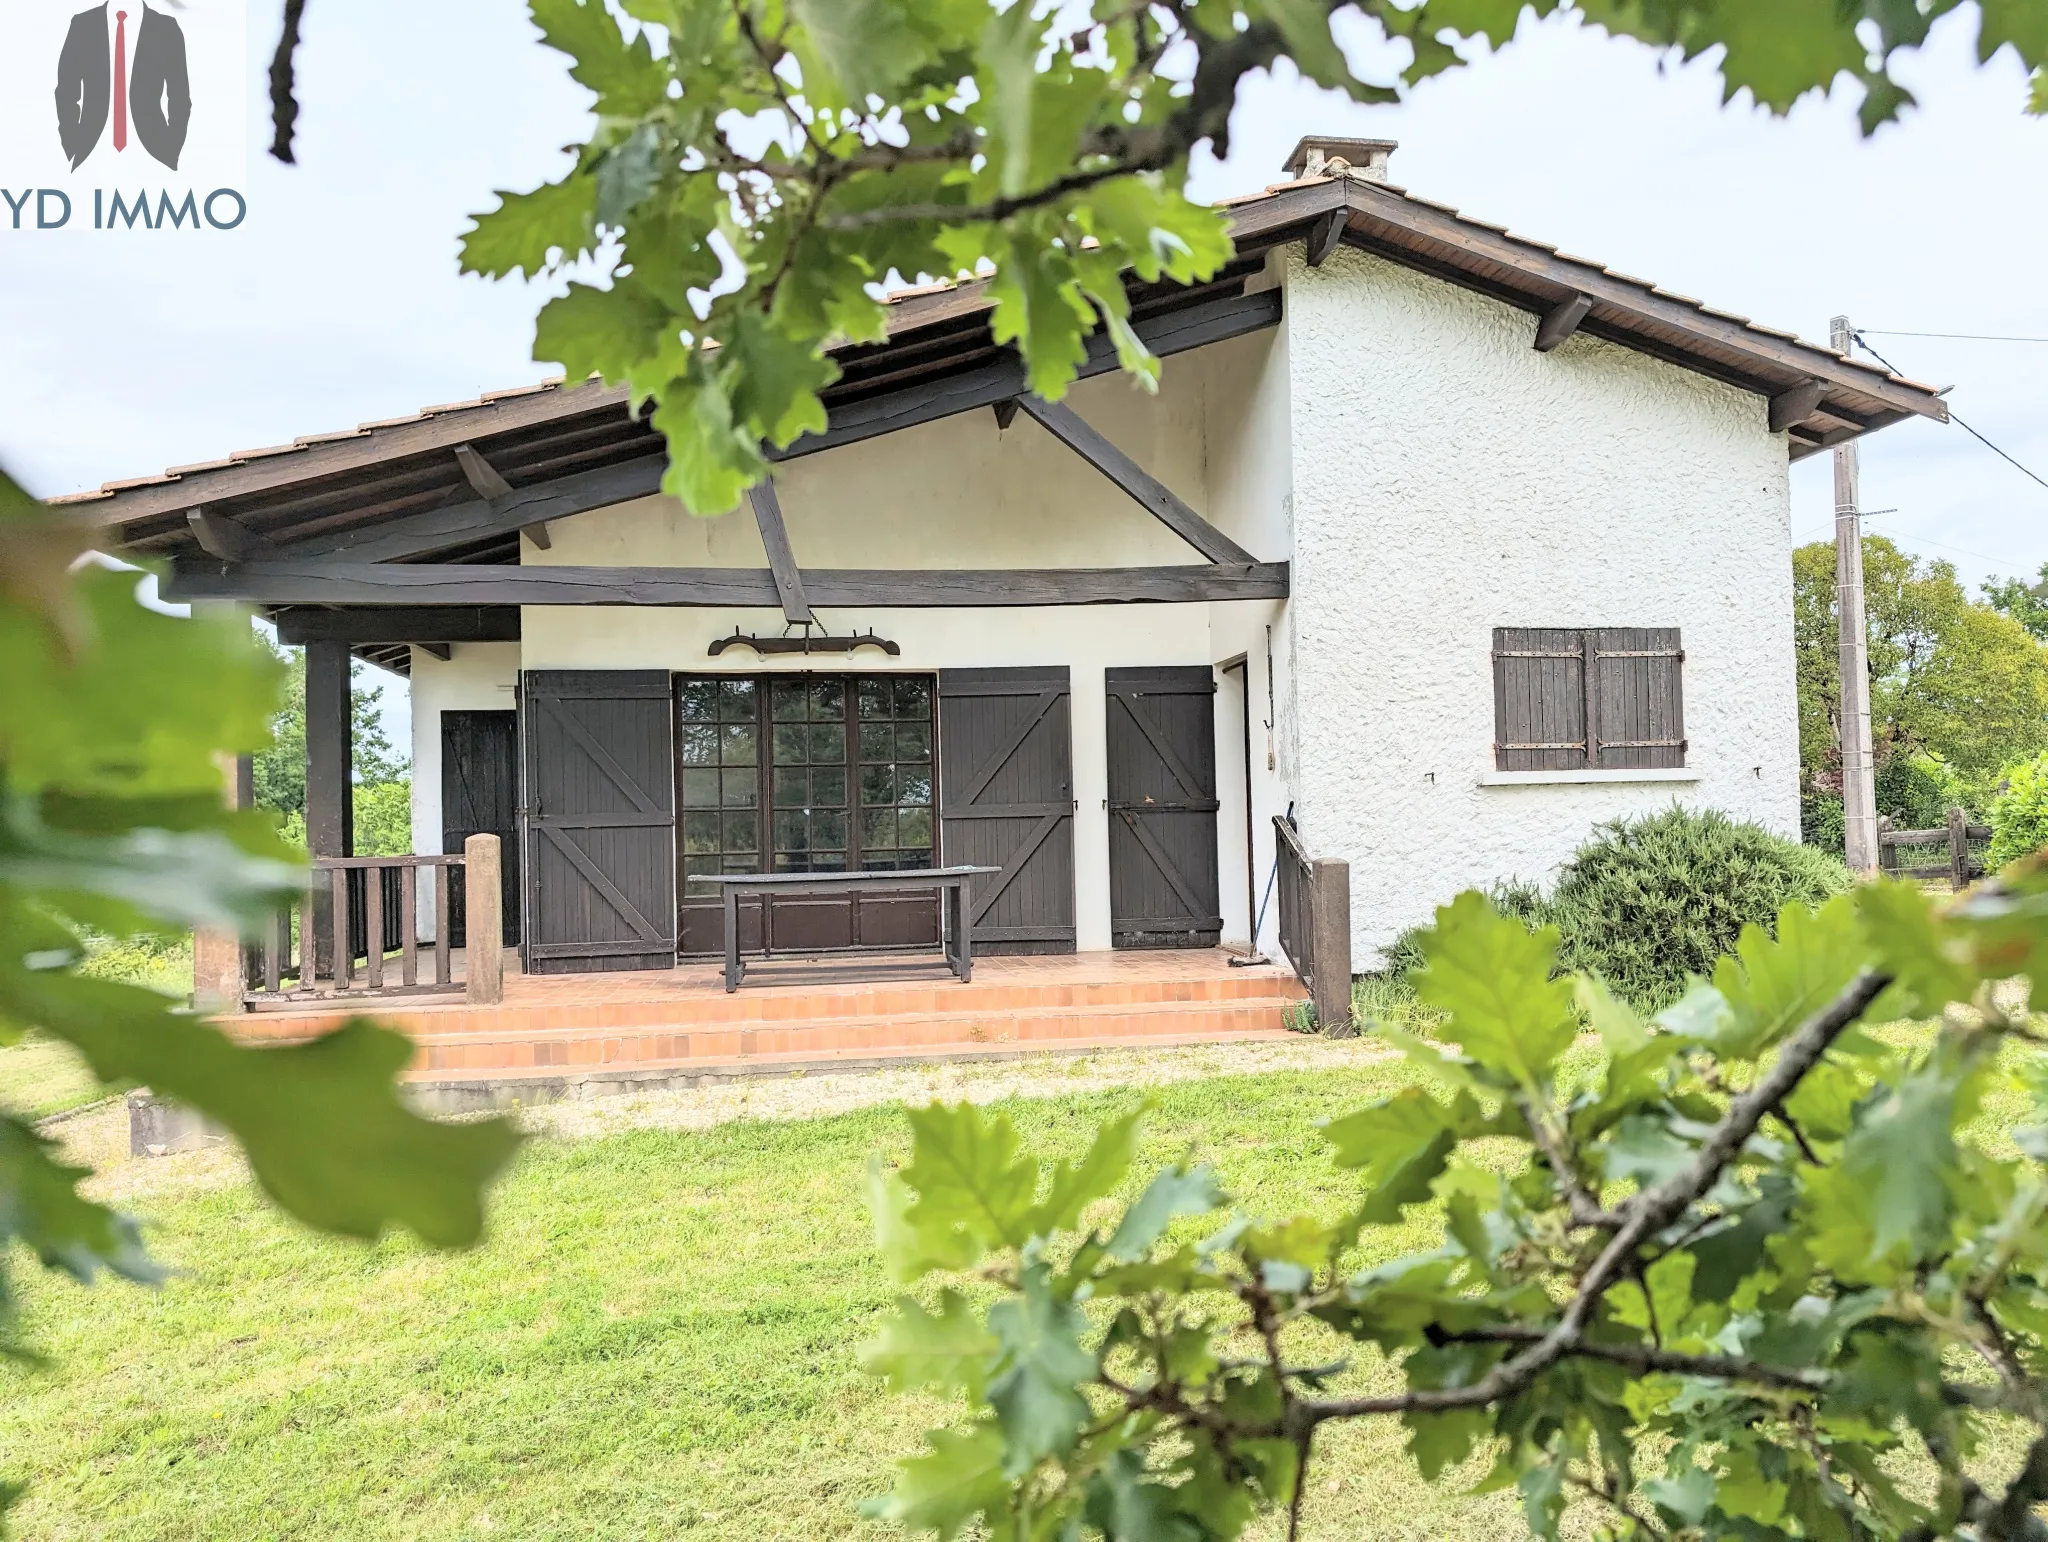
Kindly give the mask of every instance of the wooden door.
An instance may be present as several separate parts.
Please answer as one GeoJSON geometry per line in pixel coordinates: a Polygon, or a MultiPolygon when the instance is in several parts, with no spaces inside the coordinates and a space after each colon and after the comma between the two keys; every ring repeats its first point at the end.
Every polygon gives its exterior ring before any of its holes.
{"type": "MultiPolygon", "coordinates": [[[[683,884],[678,906],[683,954],[712,956],[723,949],[722,913],[716,888],[690,879],[715,873],[893,871],[933,866],[932,781],[934,734],[932,678],[927,675],[789,673],[756,677],[680,676],[676,682],[676,740],[682,812],[679,831],[683,884]]],[[[882,896],[838,895],[749,900],[740,913],[740,947],[800,953],[931,945],[939,939],[936,895],[911,892],[882,896]]]]}
{"type": "MultiPolygon", "coordinates": [[[[511,709],[442,711],[441,717],[441,780],[442,852],[460,854],[470,834],[497,834],[501,842],[503,943],[516,946],[520,937],[521,889],[517,807],[517,713],[511,709]]],[[[460,867],[450,877],[450,946],[465,946],[465,888],[460,867]]]]}
{"type": "Polygon", "coordinates": [[[673,967],[676,952],[675,905],[674,764],[670,730],[671,688],[667,671],[527,671],[522,684],[527,893],[525,959],[529,973],[555,973],[673,967]]]}
{"type": "Polygon", "coordinates": [[[1218,869],[1214,678],[1209,666],[1110,669],[1106,674],[1110,884],[1112,943],[1116,948],[1199,948],[1216,946],[1222,926],[1218,869]]]}
{"type": "Polygon", "coordinates": [[[976,951],[991,953],[1058,953],[1074,951],[1076,943],[1069,671],[1065,667],[946,670],[939,674],[939,790],[944,864],[1000,867],[973,885],[972,932],[976,951]]]}

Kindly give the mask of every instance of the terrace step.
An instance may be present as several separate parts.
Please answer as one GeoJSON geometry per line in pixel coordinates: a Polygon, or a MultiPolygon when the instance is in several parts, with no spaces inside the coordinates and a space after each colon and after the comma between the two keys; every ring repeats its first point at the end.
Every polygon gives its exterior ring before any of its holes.
{"type": "Polygon", "coordinates": [[[1034,1050],[1134,1042],[1219,1042],[1287,1037],[1282,1017],[1292,996],[1259,999],[1050,1007],[1002,1012],[962,1010],[839,1017],[806,1021],[712,1024],[688,1020],[610,1028],[533,1028],[416,1033],[420,1051],[407,1077],[414,1080],[608,1069],[717,1066],[788,1061],[808,1064],[843,1058],[912,1059],[1005,1049],[1034,1050]]]}
{"type": "Polygon", "coordinates": [[[472,1006],[462,999],[401,998],[241,1015],[230,1023],[237,1037],[249,1041],[300,1041],[322,1035],[356,1015],[371,1014],[425,1042],[470,1036],[591,1035],[653,1030],[694,1032],[823,1028],[876,1020],[954,1019],[980,1021],[1095,1011],[1175,1015],[1193,1010],[1242,1007],[1276,1015],[1304,994],[1292,976],[1268,971],[1246,971],[1211,978],[1179,979],[1136,978],[1062,982],[893,982],[852,987],[746,986],[731,994],[715,988],[691,993],[649,994],[645,999],[519,1001],[486,1007],[472,1006]]]}

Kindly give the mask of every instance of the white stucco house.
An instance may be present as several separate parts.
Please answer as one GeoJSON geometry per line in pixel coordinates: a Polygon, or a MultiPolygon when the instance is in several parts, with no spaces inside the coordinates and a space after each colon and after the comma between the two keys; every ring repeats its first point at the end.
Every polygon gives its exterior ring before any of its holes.
{"type": "MultiPolygon", "coordinates": [[[[92,493],[125,552],[172,560],[172,597],[253,603],[309,651],[310,832],[318,850],[347,851],[344,686],[350,652],[411,676],[417,850],[496,827],[518,851],[518,918],[529,971],[653,967],[714,949],[716,912],[688,880],[706,872],[999,867],[975,902],[979,948],[1037,950],[1275,945],[1273,916],[1254,934],[1286,813],[1310,855],[1349,861],[1352,954],[1359,961],[1462,886],[1549,873],[1599,821],[1684,800],[1797,833],[1788,461],[1911,415],[1946,415],[1930,389],[1463,216],[1397,186],[1385,142],[1304,140],[1283,183],[1233,206],[1238,258],[1202,288],[1133,287],[1136,324],[1165,362],[1156,396],[1119,374],[1105,347],[1057,407],[1024,398],[1017,360],[992,344],[978,284],[902,294],[887,343],[843,350],[826,432],[793,445],[754,506],[699,520],[657,493],[662,445],[616,390],[550,383],[92,493]]],[[[853,897],[796,904],[773,922],[782,946],[873,947],[913,940],[936,922],[914,903],[853,897]]]]}

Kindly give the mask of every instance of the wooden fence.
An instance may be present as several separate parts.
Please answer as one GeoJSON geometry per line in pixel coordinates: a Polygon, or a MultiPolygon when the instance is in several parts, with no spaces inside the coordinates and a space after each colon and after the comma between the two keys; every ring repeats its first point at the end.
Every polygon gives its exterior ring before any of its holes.
{"type": "Polygon", "coordinates": [[[1335,1036],[1349,1036],[1352,1029],[1349,874],[1347,861],[1310,858],[1290,817],[1275,816],[1280,945],[1303,984],[1309,989],[1318,1024],[1335,1036]]]}
{"type": "Polygon", "coordinates": [[[471,836],[463,854],[314,858],[305,894],[274,916],[262,937],[247,950],[244,1005],[251,1009],[301,1004],[309,998],[354,997],[464,991],[473,1003],[501,1000],[499,837],[471,836]],[[478,882],[464,884],[469,911],[463,982],[454,979],[451,916],[451,880],[464,870],[478,882]],[[419,874],[432,872],[433,941],[421,940],[418,914],[419,874]]]}
{"type": "Polygon", "coordinates": [[[1927,830],[1892,830],[1888,817],[1880,820],[1880,867],[1886,874],[1927,880],[1946,876],[1953,890],[1960,891],[1975,879],[1985,876],[1987,869],[1976,848],[1988,843],[1993,831],[1987,826],[1969,824],[1964,809],[1951,808],[1946,826],[1927,830]],[[1915,860],[1924,849],[1940,848],[1935,861],[1915,860]]]}

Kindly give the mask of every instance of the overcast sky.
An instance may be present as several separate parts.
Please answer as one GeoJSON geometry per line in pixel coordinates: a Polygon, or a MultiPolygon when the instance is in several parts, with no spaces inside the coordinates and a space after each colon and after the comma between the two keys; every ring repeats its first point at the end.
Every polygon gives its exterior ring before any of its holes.
{"type": "MultiPolygon", "coordinates": [[[[202,234],[0,232],[0,458],[37,493],[56,494],[523,383],[551,372],[528,358],[535,292],[456,276],[455,236],[498,187],[526,188],[559,172],[587,100],[509,3],[355,0],[349,7],[309,6],[301,69],[300,166],[284,169],[251,150],[244,227],[202,234]]],[[[1421,88],[1401,106],[1362,108],[1285,75],[1243,88],[1228,161],[1198,167],[1195,194],[1219,197],[1276,181],[1293,141],[1311,131],[1398,138],[1393,178],[1414,192],[1717,306],[1823,341],[1836,312],[1869,329],[2048,336],[2048,123],[2021,114],[2026,82],[2010,55],[1974,68],[1974,11],[1944,21],[1928,54],[1898,69],[1923,106],[1867,141],[1855,129],[1853,91],[1805,103],[1785,121],[1721,101],[1712,75],[1564,22],[1526,24],[1512,47],[1421,88]]],[[[1956,428],[1911,422],[1875,435],[1863,448],[1863,499],[1874,531],[1956,564],[1966,581],[2036,570],[2048,557],[2048,492],[1956,428]]],[[[1952,408],[2017,459],[2048,477],[2048,346],[1872,336],[1904,374],[1953,388],[1952,408]]],[[[1830,526],[1826,456],[1794,468],[1794,536],[1818,539],[1830,526]]],[[[275,32],[275,5],[253,0],[249,97],[252,144],[263,142],[261,66],[275,32]]],[[[188,14],[228,0],[187,0],[188,14]]]]}

